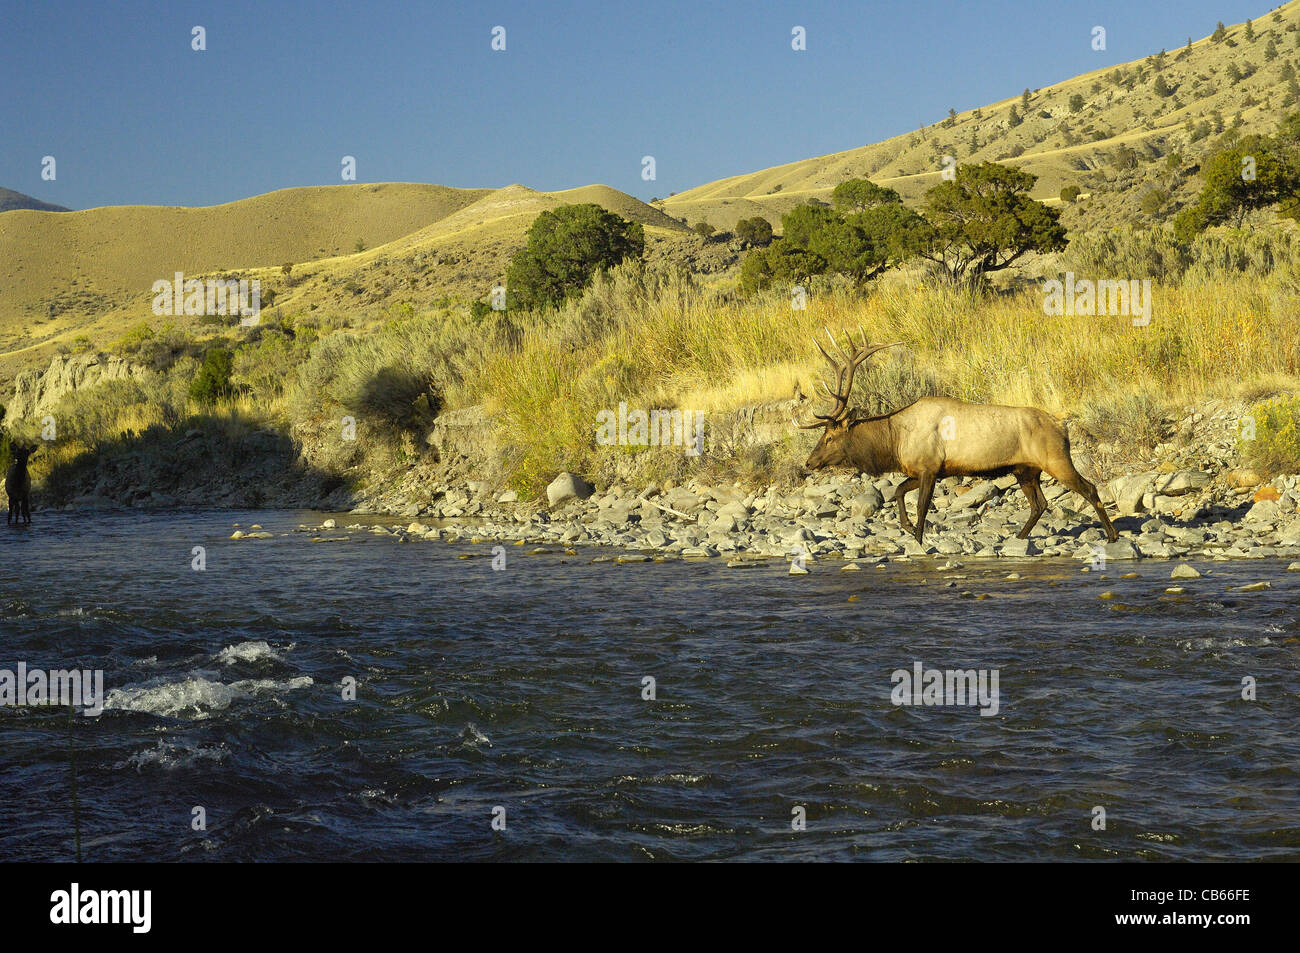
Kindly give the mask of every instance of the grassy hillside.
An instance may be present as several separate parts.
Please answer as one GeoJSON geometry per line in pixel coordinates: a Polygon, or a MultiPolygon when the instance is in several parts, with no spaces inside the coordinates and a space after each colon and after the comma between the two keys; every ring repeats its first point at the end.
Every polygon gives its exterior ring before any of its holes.
{"type": "Polygon", "coordinates": [[[567,204],[595,203],[625,218],[645,224],[648,241],[661,241],[688,235],[686,228],[660,211],[624,193],[599,185],[551,193],[539,192],[516,184],[492,191],[454,213],[388,243],[362,253],[323,260],[296,269],[292,285],[274,268],[249,273],[263,281],[263,286],[277,288],[276,308],[279,315],[317,311],[323,314],[350,314],[355,322],[384,317],[388,312],[429,307],[448,296],[474,300],[486,298],[493,284],[502,279],[510,257],[523,243],[527,230],[539,213],[567,204]]]}
{"type": "MultiPolygon", "coordinates": [[[[443,299],[480,300],[500,278],[536,214],[563,203],[592,202],[647,226],[647,259],[675,263],[726,284],[738,257],[724,242],[702,242],[681,226],[703,220],[727,230],[741,217],[761,215],[778,224],[782,213],[811,198],[826,199],[836,183],[860,176],[897,189],[911,203],[938,182],[945,155],[962,162],[999,160],[1037,174],[1034,196],[1063,210],[1063,223],[1074,235],[1094,226],[1165,221],[1196,194],[1198,161],[1237,132],[1269,131],[1300,94],[1300,0],[1252,22],[1253,39],[1244,25],[1123,66],[1105,68],[961,114],[884,142],[709,183],[649,205],[602,185],[544,194],[521,186],[465,190],[413,184],[382,184],[291,189],[211,208],[111,207],[63,214],[13,210],[0,216],[0,383],[21,369],[43,364],[58,347],[106,347],[140,322],[151,319],[149,285],[179,269],[192,276],[257,277],[276,300],[268,315],[276,320],[305,315],[331,326],[361,326],[438,305],[443,299]],[[1062,203],[1058,193],[1068,184],[1081,189],[1079,201],[1062,203]]],[[[176,318],[183,330],[199,330],[192,319],[176,318]]]]}
{"type": "Polygon", "coordinates": [[[0,214],[0,353],[10,354],[85,333],[93,340],[118,330],[117,311],[131,307],[136,321],[149,316],[147,293],[154,281],[180,271],[190,274],[281,264],[353,252],[359,240],[370,246],[387,242],[471,204],[489,190],[462,190],[430,185],[391,183],[288,189],[224,205],[201,208],[118,206],[66,213],[16,211],[0,214]]]}
{"type": "MultiPolygon", "coordinates": [[[[279,295],[277,316],[298,309],[354,324],[382,318],[393,308],[424,307],[450,294],[469,299],[486,295],[539,212],[565,204],[591,201],[643,224],[654,238],[686,233],[684,227],[657,210],[617,190],[598,185],[548,194],[514,185],[501,189],[462,190],[428,185],[391,183],[291,189],[211,208],[111,207],[61,214],[16,211],[0,217],[0,379],[9,378],[20,369],[44,364],[57,346],[107,346],[140,321],[161,322],[151,314],[151,283],[181,270],[189,277],[212,275],[260,279],[264,291],[279,295]],[[286,262],[295,266],[289,277],[281,271],[286,262]]],[[[169,320],[181,328],[197,329],[200,319],[177,317],[169,320]]]]}
{"type": "Polygon", "coordinates": [[[896,190],[910,203],[939,182],[945,155],[959,162],[1002,161],[1038,175],[1033,197],[1058,206],[1061,187],[1076,184],[1086,198],[1066,208],[1063,223],[1073,231],[1095,225],[1165,218],[1194,194],[1193,172],[1199,160],[1213,148],[1218,134],[1240,120],[1242,132],[1271,131],[1285,108],[1300,62],[1300,0],[1293,1],[1252,21],[1254,40],[1246,40],[1244,23],[1229,27],[1223,39],[1201,38],[1187,47],[1165,51],[1161,69],[1156,56],[1086,73],[1031,92],[1026,104],[1020,90],[1009,90],[1010,97],[875,144],[707,183],[655,203],[673,217],[730,229],[739,218],[760,215],[779,225],[780,215],[809,198],[828,199],[831,189],[846,178],[865,177],[896,190]],[[1157,210],[1145,211],[1141,202],[1152,189],[1168,196],[1157,210]],[[1234,80],[1233,68],[1246,75],[1234,80]]]}

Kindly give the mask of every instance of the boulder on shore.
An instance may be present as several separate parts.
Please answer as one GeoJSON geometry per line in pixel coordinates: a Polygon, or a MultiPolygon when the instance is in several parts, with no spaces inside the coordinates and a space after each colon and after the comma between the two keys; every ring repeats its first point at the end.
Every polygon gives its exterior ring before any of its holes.
{"type": "Polygon", "coordinates": [[[594,493],[594,487],[582,478],[566,471],[559,474],[547,487],[547,497],[549,505],[553,507],[571,499],[585,500],[594,493]]]}

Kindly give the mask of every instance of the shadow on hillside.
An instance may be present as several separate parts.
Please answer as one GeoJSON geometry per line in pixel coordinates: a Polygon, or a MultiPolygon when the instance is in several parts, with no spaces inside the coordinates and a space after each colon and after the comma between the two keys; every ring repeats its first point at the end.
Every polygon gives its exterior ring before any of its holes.
{"type": "Polygon", "coordinates": [[[431,427],[442,407],[441,401],[428,374],[406,367],[389,366],[381,368],[362,383],[354,411],[376,427],[415,434],[425,432],[431,427]]]}
{"type": "Polygon", "coordinates": [[[41,506],[87,505],[260,507],[265,506],[298,506],[320,508],[344,504],[348,492],[342,477],[305,463],[298,445],[286,434],[265,429],[252,419],[236,414],[194,416],[173,427],[158,425],[110,439],[66,461],[56,463],[41,480],[39,472],[34,496],[41,506]]]}

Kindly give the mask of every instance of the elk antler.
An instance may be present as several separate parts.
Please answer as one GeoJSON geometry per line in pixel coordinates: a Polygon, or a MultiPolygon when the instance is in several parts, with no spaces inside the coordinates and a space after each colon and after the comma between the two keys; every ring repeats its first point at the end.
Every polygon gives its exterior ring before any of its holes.
{"type": "Polygon", "coordinates": [[[814,421],[797,425],[802,429],[812,429],[826,426],[841,419],[847,414],[849,397],[857,368],[878,351],[901,344],[902,342],[875,345],[867,343],[866,334],[863,330],[863,344],[859,347],[855,345],[850,335],[845,333],[847,349],[839,345],[827,328],[828,338],[842,359],[842,363],[837,361],[814,337],[814,343],[830,365],[832,370],[837,376],[837,382],[834,388],[823,379],[818,380],[834,404],[829,414],[813,413],[814,421]]]}

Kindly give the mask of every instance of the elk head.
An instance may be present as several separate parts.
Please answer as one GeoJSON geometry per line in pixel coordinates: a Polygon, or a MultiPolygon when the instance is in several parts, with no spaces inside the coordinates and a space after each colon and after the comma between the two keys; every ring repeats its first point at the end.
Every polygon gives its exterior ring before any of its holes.
{"type": "Polygon", "coordinates": [[[802,429],[825,428],[821,438],[805,464],[806,469],[815,470],[830,466],[848,465],[850,434],[855,421],[848,404],[856,369],[878,351],[898,345],[902,342],[886,344],[868,344],[864,331],[862,346],[857,346],[846,332],[847,348],[840,346],[827,329],[827,335],[841,359],[835,359],[814,337],[814,343],[830,365],[836,376],[834,388],[824,380],[818,380],[833,404],[829,413],[813,413],[813,421],[796,424],[802,429]]]}

